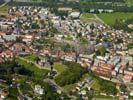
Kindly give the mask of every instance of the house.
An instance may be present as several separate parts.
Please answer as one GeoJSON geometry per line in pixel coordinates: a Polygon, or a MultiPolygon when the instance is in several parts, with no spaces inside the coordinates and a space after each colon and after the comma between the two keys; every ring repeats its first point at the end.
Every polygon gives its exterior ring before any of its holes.
{"type": "Polygon", "coordinates": [[[129,61],[129,66],[132,67],[133,67],[133,57],[131,56],[124,56],[124,59],[129,61]]]}
{"type": "Polygon", "coordinates": [[[33,36],[31,35],[25,35],[22,40],[24,42],[27,44],[30,44],[32,42],[33,38],[33,36]]]}
{"type": "Polygon", "coordinates": [[[59,8],[58,11],[60,11],[71,12],[72,10],[72,8],[70,8],[64,7],[65,8],[61,7],[63,8],[59,8]]]}
{"type": "Polygon", "coordinates": [[[40,95],[41,95],[45,92],[44,91],[41,87],[40,85],[35,85],[35,87],[34,92],[40,95]]]}
{"type": "Polygon", "coordinates": [[[4,90],[0,90],[0,99],[2,99],[2,100],[6,97],[7,97],[9,93],[7,92],[9,91],[4,90]]]}
{"type": "Polygon", "coordinates": [[[23,55],[31,53],[31,49],[29,47],[22,43],[15,43],[17,44],[13,44],[9,49],[13,51],[15,53],[19,55],[22,55],[25,54],[23,55]]]}
{"type": "Polygon", "coordinates": [[[130,94],[130,96],[133,96],[133,91],[131,91],[130,94]]]}
{"type": "Polygon", "coordinates": [[[7,33],[1,32],[0,31],[0,36],[5,35],[7,33]]]}
{"type": "Polygon", "coordinates": [[[108,63],[109,64],[111,64],[115,66],[121,61],[121,58],[119,56],[115,56],[109,60],[108,63]]]}
{"type": "Polygon", "coordinates": [[[61,57],[63,59],[67,61],[75,61],[76,59],[76,54],[74,53],[65,53],[65,55],[61,57]]]}
{"type": "Polygon", "coordinates": [[[3,44],[5,42],[1,37],[0,40],[0,44],[3,44]]]}
{"type": "Polygon", "coordinates": [[[3,62],[3,60],[0,56],[0,64],[4,63],[3,62]]]}
{"type": "Polygon", "coordinates": [[[80,16],[80,12],[72,12],[69,16],[69,17],[74,18],[79,18],[80,16]]]}
{"type": "Polygon", "coordinates": [[[7,31],[9,27],[9,25],[4,24],[0,24],[0,30],[5,31],[7,31]]]}
{"type": "Polygon", "coordinates": [[[3,35],[2,38],[6,41],[16,41],[17,37],[16,35],[3,35]]]}
{"type": "Polygon", "coordinates": [[[121,65],[119,64],[115,67],[114,71],[115,69],[116,73],[119,73],[120,71],[121,65]]]}
{"type": "Polygon", "coordinates": [[[11,58],[14,56],[13,52],[10,50],[6,50],[2,52],[1,55],[2,57],[11,58]]]}
{"type": "Polygon", "coordinates": [[[124,82],[131,82],[133,80],[133,76],[131,75],[126,74],[126,76],[125,74],[123,78],[124,82]]]}

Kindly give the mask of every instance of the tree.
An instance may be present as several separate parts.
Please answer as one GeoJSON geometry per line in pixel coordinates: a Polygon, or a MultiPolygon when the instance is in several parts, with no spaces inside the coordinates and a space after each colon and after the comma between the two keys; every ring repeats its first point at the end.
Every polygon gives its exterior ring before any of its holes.
{"type": "Polygon", "coordinates": [[[126,93],[127,91],[126,87],[127,88],[125,85],[121,85],[120,87],[120,91],[126,93]]]}
{"type": "Polygon", "coordinates": [[[71,45],[67,43],[68,44],[63,45],[62,48],[64,52],[68,52],[71,51],[71,45]]]}
{"type": "Polygon", "coordinates": [[[97,48],[96,55],[104,56],[106,52],[107,52],[105,47],[104,46],[100,46],[97,48]]]}
{"type": "Polygon", "coordinates": [[[61,86],[62,86],[75,83],[76,82],[86,73],[86,70],[85,69],[81,67],[81,65],[74,62],[64,62],[66,61],[62,62],[67,66],[67,69],[60,74],[55,78],[55,80],[57,83],[58,84],[61,86]]]}
{"type": "Polygon", "coordinates": [[[31,28],[34,29],[39,29],[40,28],[38,24],[36,23],[32,23],[32,24],[31,28]]]}

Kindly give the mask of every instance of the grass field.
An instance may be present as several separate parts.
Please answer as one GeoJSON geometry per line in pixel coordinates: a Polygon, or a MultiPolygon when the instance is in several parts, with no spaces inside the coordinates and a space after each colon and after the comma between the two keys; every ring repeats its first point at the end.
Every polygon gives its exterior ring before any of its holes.
{"type": "Polygon", "coordinates": [[[55,62],[54,67],[59,73],[62,73],[66,68],[66,66],[62,64],[56,63],[55,62]]]}
{"type": "Polygon", "coordinates": [[[26,59],[34,62],[34,60],[35,62],[38,57],[37,55],[32,54],[25,57],[25,59],[26,59]]]}
{"type": "Polygon", "coordinates": [[[116,19],[119,19],[126,20],[133,17],[133,13],[123,13],[118,12],[114,13],[105,13],[97,14],[97,16],[101,19],[107,24],[111,26],[113,25],[116,19]]]}
{"type": "Polygon", "coordinates": [[[87,19],[94,18],[96,17],[92,14],[90,13],[85,13],[81,15],[81,18],[87,19]]]}
{"type": "Polygon", "coordinates": [[[18,63],[18,64],[22,65],[29,70],[33,72],[34,72],[34,74],[35,78],[39,79],[42,78],[42,80],[45,76],[46,78],[46,74],[47,75],[49,71],[48,70],[40,69],[38,67],[31,63],[27,63],[27,62],[21,59],[17,58],[16,60],[18,63]]]}
{"type": "Polygon", "coordinates": [[[3,4],[1,5],[0,6],[0,14],[7,14],[8,12],[9,6],[7,4],[3,4]]]}
{"type": "Polygon", "coordinates": [[[93,14],[89,13],[83,13],[80,17],[80,19],[84,22],[99,22],[95,17],[93,14]]]}
{"type": "Polygon", "coordinates": [[[92,89],[94,89],[96,91],[100,91],[100,83],[99,85],[98,80],[95,79],[94,84],[93,82],[92,89]]]}

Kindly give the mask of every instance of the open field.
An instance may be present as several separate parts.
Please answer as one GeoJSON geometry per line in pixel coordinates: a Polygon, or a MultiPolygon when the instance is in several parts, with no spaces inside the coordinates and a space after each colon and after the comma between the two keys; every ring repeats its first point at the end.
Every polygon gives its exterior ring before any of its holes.
{"type": "Polygon", "coordinates": [[[81,18],[87,19],[94,18],[96,17],[92,14],[90,13],[85,13],[81,15],[81,18]]]}
{"type": "MultiPolygon", "coordinates": [[[[133,17],[133,13],[126,13],[120,12],[116,12],[114,13],[103,13],[97,14],[98,17],[103,21],[104,21],[105,24],[112,26],[115,22],[116,19],[122,19],[123,21],[129,19],[133,17]]],[[[80,19],[85,22],[99,22],[99,19],[94,16],[94,14],[89,13],[85,13],[81,15],[80,19]]]]}
{"type": "Polygon", "coordinates": [[[6,3],[1,5],[0,6],[0,14],[7,14],[8,12],[9,7],[6,3]]]}
{"type": "Polygon", "coordinates": [[[88,13],[83,13],[80,17],[80,19],[84,22],[99,22],[99,20],[95,18],[97,17],[94,16],[94,14],[88,13]]]}
{"type": "Polygon", "coordinates": [[[117,12],[115,13],[105,13],[97,14],[97,16],[107,24],[111,26],[114,24],[116,19],[122,19],[123,21],[133,17],[133,13],[127,13],[117,12]]]}
{"type": "Polygon", "coordinates": [[[60,73],[64,71],[66,71],[64,70],[68,67],[64,65],[59,63],[55,63],[54,66],[55,69],[60,73]]]}

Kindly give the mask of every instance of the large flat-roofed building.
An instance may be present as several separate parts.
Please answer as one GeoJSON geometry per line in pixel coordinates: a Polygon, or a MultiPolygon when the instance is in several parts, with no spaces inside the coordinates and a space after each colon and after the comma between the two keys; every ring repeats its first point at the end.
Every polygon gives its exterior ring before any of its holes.
{"type": "Polygon", "coordinates": [[[72,8],[64,7],[60,7],[62,8],[58,8],[58,11],[66,11],[71,12],[72,10],[72,8]]]}
{"type": "Polygon", "coordinates": [[[79,18],[80,16],[80,12],[72,12],[69,16],[73,18],[79,18]]]}

